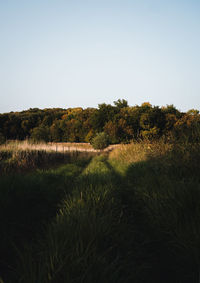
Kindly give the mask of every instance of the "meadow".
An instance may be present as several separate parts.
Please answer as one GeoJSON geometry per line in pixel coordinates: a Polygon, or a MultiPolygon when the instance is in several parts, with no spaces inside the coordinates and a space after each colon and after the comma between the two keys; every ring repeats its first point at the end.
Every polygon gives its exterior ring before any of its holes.
{"type": "Polygon", "coordinates": [[[95,282],[116,283],[194,283],[199,282],[200,266],[200,150],[199,143],[167,143],[160,140],[151,142],[145,141],[117,146],[105,151],[87,151],[89,145],[79,145],[86,150],[62,150],[62,144],[45,145],[48,149],[38,145],[12,144],[2,145],[0,151],[0,215],[1,219],[0,248],[0,282],[44,283],[48,282],[63,283],[91,283],[95,282]]]}

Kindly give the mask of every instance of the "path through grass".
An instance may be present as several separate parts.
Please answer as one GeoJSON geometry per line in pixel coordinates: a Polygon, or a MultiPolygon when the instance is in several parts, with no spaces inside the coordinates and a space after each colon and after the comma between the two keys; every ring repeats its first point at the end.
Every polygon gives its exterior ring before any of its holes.
{"type": "Polygon", "coordinates": [[[126,152],[121,159],[118,153],[114,154],[97,156],[89,160],[72,162],[55,169],[43,171],[38,170],[32,174],[5,176],[0,179],[1,191],[1,214],[2,231],[0,244],[3,251],[1,258],[2,276],[5,282],[18,282],[41,283],[50,282],[89,283],[93,282],[118,283],[140,282],[157,283],[196,283],[198,279],[198,273],[200,262],[200,205],[200,182],[198,162],[199,158],[198,151],[192,152],[186,157],[180,155],[177,149],[167,148],[162,152],[150,146],[146,151],[142,158],[132,161],[129,155],[129,161],[126,160],[126,152]]]}

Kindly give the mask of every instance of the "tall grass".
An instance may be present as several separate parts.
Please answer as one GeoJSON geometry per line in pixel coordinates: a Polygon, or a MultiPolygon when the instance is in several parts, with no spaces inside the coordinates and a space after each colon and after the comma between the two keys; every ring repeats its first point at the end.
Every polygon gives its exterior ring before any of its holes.
{"type": "Polygon", "coordinates": [[[165,143],[161,141],[156,141],[152,142],[148,141],[143,141],[141,142],[136,142],[134,143],[121,145],[117,148],[112,151],[109,156],[110,160],[116,160],[120,162],[124,163],[127,165],[134,163],[145,161],[146,161],[151,157],[156,157],[156,158],[165,156],[171,152],[173,148],[173,144],[165,143]]]}
{"type": "Polygon", "coordinates": [[[157,282],[197,282],[199,277],[200,255],[200,226],[199,222],[200,216],[200,177],[199,173],[200,165],[200,145],[197,143],[185,143],[167,144],[160,142],[150,143],[133,144],[117,149],[110,154],[110,160],[117,168],[122,167],[124,171],[124,174],[130,185],[134,187],[134,203],[139,208],[135,213],[135,218],[140,220],[143,226],[139,229],[144,241],[142,254],[143,258],[143,264],[147,263],[149,266],[149,271],[144,271],[144,278],[157,282]],[[119,160],[121,165],[119,167],[119,160]]]}
{"type": "Polygon", "coordinates": [[[16,282],[15,267],[17,260],[16,255],[16,251],[24,248],[21,248],[29,242],[29,247],[38,233],[39,235],[43,225],[47,224],[51,218],[55,216],[59,209],[59,205],[63,198],[72,192],[72,188],[76,178],[82,171],[91,158],[91,154],[79,153],[66,153],[66,156],[61,156],[61,159],[58,159],[60,153],[53,152],[19,151],[15,152],[10,151],[8,157],[6,151],[6,158],[9,157],[13,159],[12,154],[19,157],[15,160],[14,167],[9,166],[6,171],[4,166],[2,168],[6,174],[2,174],[0,178],[0,218],[1,224],[0,247],[1,252],[0,257],[0,276],[5,276],[7,282],[16,282]],[[21,167],[21,161],[20,157],[25,157],[25,167],[21,167]],[[30,172],[29,159],[34,162],[30,172]],[[53,169],[48,167],[53,166],[53,169]]]}
{"type": "Polygon", "coordinates": [[[78,159],[84,158],[87,159],[99,153],[94,152],[76,151],[56,151],[49,149],[48,150],[42,149],[35,149],[31,148],[25,149],[21,149],[21,147],[11,147],[5,148],[0,149],[0,174],[5,174],[13,172],[21,172],[28,171],[39,168],[48,168],[53,166],[57,166],[62,163],[65,163],[75,161],[78,159]]]}
{"type": "Polygon", "coordinates": [[[9,276],[7,268],[0,276],[8,282],[49,282],[88,283],[92,282],[119,283],[198,283],[200,260],[200,177],[199,173],[200,165],[200,146],[196,144],[168,144],[158,141],[154,143],[144,142],[119,146],[108,154],[104,154],[85,160],[75,159],[56,169],[41,170],[21,176],[15,175],[13,182],[9,175],[0,177],[1,192],[2,225],[5,237],[1,235],[1,245],[7,260],[13,270],[9,276]],[[7,253],[5,247],[9,246],[5,236],[9,234],[16,248],[7,253]],[[34,224],[31,229],[28,223],[30,219],[34,224]],[[29,238],[31,233],[35,235],[33,241],[29,238]],[[19,241],[20,236],[24,241],[19,241]]]}
{"type": "MultiPolygon", "coordinates": [[[[42,240],[39,241],[36,254],[35,258],[31,260],[29,264],[25,261],[23,261],[24,268],[22,274],[21,282],[114,282],[125,282],[122,274],[123,264],[122,266],[123,259],[118,253],[121,238],[119,229],[116,227],[120,224],[121,214],[121,208],[118,203],[113,194],[116,188],[112,180],[111,170],[107,164],[105,156],[95,157],[78,178],[74,187],[72,195],[68,196],[62,203],[59,213],[49,226],[42,240]],[[30,274],[29,269],[32,270],[33,266],[32,262],[36,262],[34,277],[30,278],[30,274]],[[42,270],[41,269],[41,263],[45,263],[42,270]]],[[[30,250],[28,254],[30,258],[30,250]]]]}
{"type": "MultiPolygon", "coordinates": [[[[64,142],[60,143],[50,142],[47,143],[43,142],[33,142],[30,140],[19,141],[17,140],[8,140],[10,141],[6,141],[6,143],[2,145],[0,145],[0,151],[5,149],[14,151],[21,150],[25,151],[28,150],[36,150],[40,151],[41,150],[50,152],[54,151],[63,153],[66,152],[71,152],[78,151],[85,152],[101,152],[100,150],[96,150],[92,147],[90,143],[76,143],[64,142]]],[[[102,151],[106,152],[111,150],[117,146],[118,145],[111,145],[102,151]]]]}

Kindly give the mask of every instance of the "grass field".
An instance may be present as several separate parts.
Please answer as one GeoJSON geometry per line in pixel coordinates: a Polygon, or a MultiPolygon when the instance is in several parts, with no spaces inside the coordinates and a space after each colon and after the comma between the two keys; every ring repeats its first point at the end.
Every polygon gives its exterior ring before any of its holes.
{"type": "MultiPolygon", "coordinates": [[[[16,151],[21,150],[25,151],[30,150],[41,150],[49,152],[53,152],[53,151],[62,153],[67,152],[81,151],[82,152],[100,152],[100,150],[96,150],[92,147],[90,143],[72,143],[68,142],[56,143],[52,142],[44,143],[40,142],[36,143],[31,142],[31,140],[20,141],[16,140],[11,140],[4,143],[6,144],[0,145],[0,150],[12,150],[16,151]]],[[[104,152],[108,152],[112,150],[114,148],[120,146],[118,145],[111,145],[104,149],[104,152]]]]}
{"type": "Polygon", "coordinates": [[[69,151],[60,152],[35,149],[1,149],[0,202],[1,231],[0,238],[0,276],[3,282],[43,283],[47,282],[66,283],[91,283],[95,282],[116,283],[152,283],[195,283],[199,281],[200,258],[200,148],[198,144],[172,144],[140,142],[133,144],[119,146],[109,152],[80,152],[73,155],[69,151]],[[33,160],[32,170],[27,170],[31,166],[27,160],[33,160]],[[23,158],[25,166],[20,165],[23,158]],[[14,159],[16,152],[21,153],[14,159]],[[6,163],[8,168],[3,170],[6,163]]]}

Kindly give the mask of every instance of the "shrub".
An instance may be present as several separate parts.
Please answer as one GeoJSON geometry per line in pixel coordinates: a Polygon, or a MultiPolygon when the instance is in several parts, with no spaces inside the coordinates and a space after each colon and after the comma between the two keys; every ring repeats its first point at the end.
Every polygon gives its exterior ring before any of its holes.
{"type": "Polygon", "coordinates": [[[99,133],[92,139],[91,144],[92,145],[94,149],[102,149],[106,148],[109,144],[109,139],[108,135],[104,132],[100,132],[102,133],[99,133]]]}

